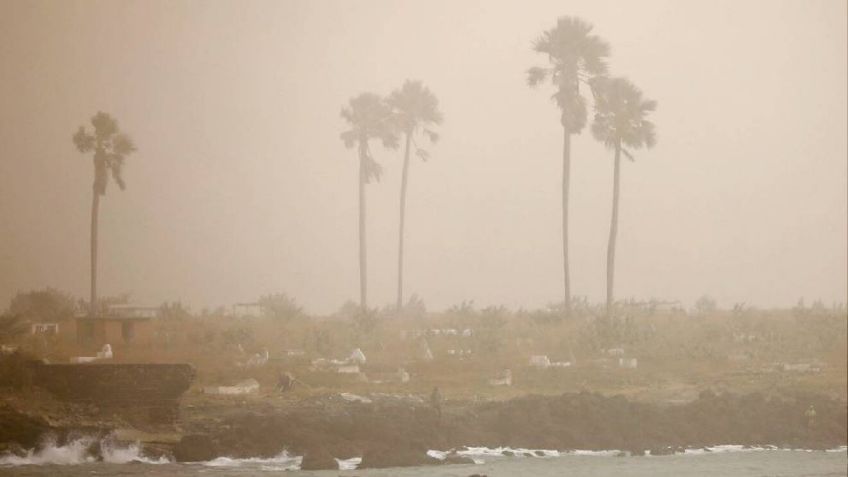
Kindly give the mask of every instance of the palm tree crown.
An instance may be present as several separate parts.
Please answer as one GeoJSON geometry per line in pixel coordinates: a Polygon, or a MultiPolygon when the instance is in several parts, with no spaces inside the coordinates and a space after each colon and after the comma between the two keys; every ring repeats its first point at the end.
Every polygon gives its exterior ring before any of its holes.
{"type": "Polygon", "coordinates": [[[394,149],[398,147],[398,138],[392,120],[391,108],[381,97],[373,93],[363,93],[349,100],[348,106],[342,108],[341,117],[349,124],[350,129],[341,133],[340,137],[347,148],[352,148],[358,144],[360,148],[361,159],[365,161],[365,182],[370,183],[371,179],[379,180],[383,169],[372,157],[368,145],[369,139],[379,139],[385,147],[394,149]]]}
{"type": "MultiPolygon", "coordinates": [[[[594,81],[594,88],[596,92],[594,120],[591,129],[593,136],[612,150],[618,144],[635,149],[643,147],[652,148],[656,143],[655,127],[652,122],[646,119],[648,113],[655,111],[657,105],[656,101],[643,98],[643,92],[625,77],[599,78],[594,81]]],[[[623,153],[632,160],[632,155],[624,148],[623,153]]]]}
{"type": "Polygon", "coordinates": [[[610,50],[609,44],[596,35],[592,34],[592,25],[576,17],[565,16],[559,18],[555,27],[543,33],[533,44],[534,51],[547,55],[550,63],[549,67],[532,67],[527,72],[527,82],[533,88],[549,78],[557,90],[551,97],[562,111],[561,122],[568,132],[579,133],[586,125],[587,110],[584,98],[579,93],[579,83],[604,74],[607,70],[605,59],[609,56],[610,50]]]}
{"type": "MultiPolygon", "coordinates": [[[[396,126],[401,132],[414,136],[420,131],[433,143],[438,142],[439,136],[432,128],[442,123],[443,117],[438,108],[438,99],[430,90],[419,81],[406,80],[400,89],[393,91],[386,101],[394,113],[394,121],[396,126]]],[[[427,156],[424,150],[418,149],[419,156],[426,160],[427,156]]]]}
{"type": "Polygon", "coordinates": [[[78,150],[82,153],[95,152],[94,159],[95,172],[94,189],[100,195],[105,195],[108,178],[110,174],[121,190],[126,189],[122,174],[125,158],[137,149],[134,144],[126,134],[120,132],[117,121],[108,114],[103,112],[99,112],[90,120],[93,127],[93,133],[89,133],[84,126],[80,126],[78,130],[73,136],[73,141],[78,150]]]}

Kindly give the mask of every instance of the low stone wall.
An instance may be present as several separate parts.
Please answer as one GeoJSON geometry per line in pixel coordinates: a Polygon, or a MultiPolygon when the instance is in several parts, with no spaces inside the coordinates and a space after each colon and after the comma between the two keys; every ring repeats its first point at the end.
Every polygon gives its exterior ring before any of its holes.
{"type": "Polygon", "coordinates": [[[115,364],[99,363],[77,364],[45,364],[35,363],[32,368],[32,384],[46,390],[60,400],[89,404],[98,407],[101,412],[120,415],[129,419],[160,423],[174,422],[178,418],[179,399],[189,387],[195,375],[195,369],[189,364],[115,364]]]}

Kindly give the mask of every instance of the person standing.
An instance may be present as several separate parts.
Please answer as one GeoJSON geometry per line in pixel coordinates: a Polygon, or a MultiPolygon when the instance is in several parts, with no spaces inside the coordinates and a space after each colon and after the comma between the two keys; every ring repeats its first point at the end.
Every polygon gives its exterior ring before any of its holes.
{"type": "Polygon", "coordinates": [[[441,420],[442,415],[442,411],[441,407],[443,399],[438,386],[434,387],[430,397],[431,405],[437,416],[438,420],[441,420]]]}

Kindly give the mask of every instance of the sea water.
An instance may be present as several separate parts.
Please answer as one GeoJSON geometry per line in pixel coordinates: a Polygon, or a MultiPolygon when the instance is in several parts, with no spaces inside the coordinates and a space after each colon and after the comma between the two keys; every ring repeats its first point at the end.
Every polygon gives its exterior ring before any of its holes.
{"type": "MultiPolygon", "coordinates": [[[[303,458],[282,451],[275,457],[242,459],[222,457],[206,462],[190,463],[173,463],[164,458],[150,459],[142,456],[141,448],[138,444],[121,446],[107,442],[101,444],[101,460],[96,461],[86,453],[92,442],[82,438],[60,446],[47,442],[37,451],[30,451],[24,456],[0,455],[0,476],[72,476],[85,475],[108,476],[229,476],[282,475],[289,477],[309,476],[410,477],[426,476],[465,477],[475,474],[491,477],[524,476],[552,477],[557,476],[635,477],[664,475],[677,476],[816,477],[848,475],[848,447],[821,451],[759,447],[752,448],[730,445],[688,450],[679,454],[659,456],[630,456],[618,451],[567,451],[472,447],[458,450],[457,454],[472,458],[476,464],[356,470],[360,458],[338,460],[339,470],[310,472],[298,470],[303,458]]],[[[428,454],[437,459],[447,456],[445,451],[432,450],[428,454]]]]}

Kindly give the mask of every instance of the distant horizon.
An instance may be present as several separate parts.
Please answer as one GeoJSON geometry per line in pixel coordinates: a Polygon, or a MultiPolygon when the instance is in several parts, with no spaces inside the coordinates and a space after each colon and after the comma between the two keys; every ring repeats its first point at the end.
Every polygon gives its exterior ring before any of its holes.
{"type": "MultiPolygon", "coordinates": [[[[733,311],[736,305],[742,305],[742,311],[785,311],[795,309],[802,300],[807,309],[820,305],[827,309],[844,309],[848,304],[844,301],[826,302],[820,298],[808,297],[800,297],[792,304],[773,306],[761,306],[754,303],[742,302],[722,303],[710,295],[706,294],[698,297],[690,303],[679,300],[655,298],[640,299],[633,297],[624,297],[616,301],[625,305],[633,300],[638,305],[654,303],[658,305],[679,305],[679,309],[688,312],[694,311],[698,300],[705,297],[715,300],[717,311],[733,311]]],[[[157,303],[135,301],[131,293],[127,292],[128,302],[109,306],[122,307],[159,308],[165,305],[180,304],[189,312],[196,314],[206,312],[213,313],[221,308],[231,312],[235,306],[258,305],[259,295],[252,300],[212,305],[194,304],[178,300],[164,300],[157,303]]],[[[562,308],[562,302],[552,302],[538,306],[531,307],[519,305],[513,306],[502,303],[481,304],[472,299],[460,301],[442,308],[432,308],[428,306],[425,298],[416,295],[415,299],[423,303],[428,313],[445,313],[454,307],[470,304],[477,312],[490,308],[502,307],[511,312],[528,311],[528,312],[562,308]]],[[[325,312],[316,312],[305,306],[293,295],[285,295],[294,300],[295,304],[301,307],[304,314],[314,316],[331,316],[339,312],[347,305],[357,306],[356,300],[352,298],[341,303],[337,307],[325,312]]],[[[394,304],[388,302],[368,307],[381,313],[394,313],[394,304]]],[[[81,306],[76,313],[85,313],[83,305],[87,306],[87,300],[78,296],[68,295],[81,306]]],[[[52,287],[42,287],[29,290],[20,290],[15,294],[50,289],[63,293],[68,292],[52,287]]],[[[591,306],[601,308],[604,300],[584,302],[591,306]]],[[[126,293],[120,293],[116,295],[102,298],[118,298],[126,293]]],[[[581,303],[585,296],[572,296],[581,303]]],[[[0,307],[0,313],[8,308],[8,303],[0,307]]]]}

